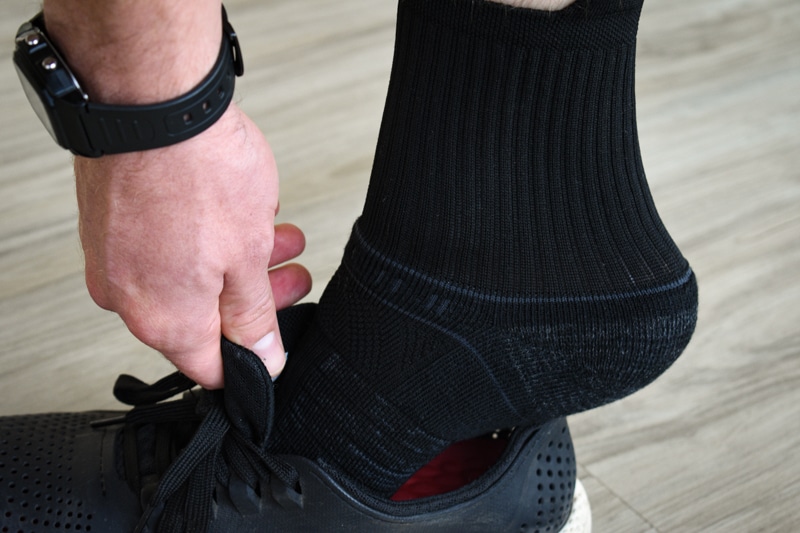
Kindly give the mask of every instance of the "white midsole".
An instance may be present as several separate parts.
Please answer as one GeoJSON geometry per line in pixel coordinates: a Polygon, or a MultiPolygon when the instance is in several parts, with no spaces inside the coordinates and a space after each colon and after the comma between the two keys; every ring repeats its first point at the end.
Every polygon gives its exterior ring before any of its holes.
{"type": "Polygon", "coordinates": [[[568,520],[559,533],[591,533],[592,525],[591,509],[587,494],[580,480],[576,479],[576,484],[573,496],[572,509],[568,520]]]}

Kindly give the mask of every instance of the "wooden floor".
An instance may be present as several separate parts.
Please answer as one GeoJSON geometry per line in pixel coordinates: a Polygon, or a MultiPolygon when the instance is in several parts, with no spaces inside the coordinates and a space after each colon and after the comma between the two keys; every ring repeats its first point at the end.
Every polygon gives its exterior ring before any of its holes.
{"type": "MultiPolygon", "coordinates": [[[[796,0],[649,0],[642,18],[638,64],[639,125],[646,167],[661,215],[698,274],[701,291],[700,319],[694,340],[679,362],[652,386],[619,403],[571,418],[582,478],[591,497],[596,532],[800,531],[800,3],[796,0]]],[[[0,116],[0,414],[114,407],[110,386],[121,371],[152,380],[171,370],[161,357],[138,344],[115,316],[95,308],[84,287],[69,156],[53,145],[27,105],[11,65],[12,36],[19,23],[38,9],[34,0],[2,0],[0,10],[0,116]]],[[[317,280],[312,299],[317,297],[334,268],[364,196],[391,62],[395,2],[368,0],[231,0],[227,8],[241,38],[248,72],[237,88],[240,102],[267,134],[276,153],[282,176],[281,220],[298,223],[309,235],[305,261],[317,280]]]]}

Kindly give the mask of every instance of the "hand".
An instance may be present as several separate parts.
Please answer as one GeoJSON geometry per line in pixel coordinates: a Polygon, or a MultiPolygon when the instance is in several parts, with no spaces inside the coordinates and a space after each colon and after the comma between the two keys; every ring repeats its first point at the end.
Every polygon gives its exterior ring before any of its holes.
{"type": "Polygon", "coordinates": [[[310,275],[302,266],[291,264],[267,273],[269,267],[296,257],[304,248],[304,237],[298,228],[288,225],[273,226],[278,207],[278,176],[272,152],[260,131],[233,103],[222,118],[205,132],[189,140],[167,148],[91,159],[75,158],[81,241],[85,253],[87,286],[94,301],[103,308],[117,312],[135,337],[164,354],[178,369],[207,389],[223,386],[220,335],[259,354],[273,376],[283,370],[284,352],[277,325],[276,310],[294,303],[310,291],[310,275]]]}

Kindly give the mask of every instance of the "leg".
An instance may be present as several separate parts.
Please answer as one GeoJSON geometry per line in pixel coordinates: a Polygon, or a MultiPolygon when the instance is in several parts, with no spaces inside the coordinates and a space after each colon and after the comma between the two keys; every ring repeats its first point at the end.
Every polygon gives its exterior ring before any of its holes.
{"type": "Polygon", "coordinates": [[[551,11],[556,11],[564,8],[573,3],[576,0],[490,0],[496,2],[506,4],[511,6],[542,10],[551,11]]]}
{"type": "Polygon", "coordinates": [[[339,269],[324,293],[313,326],[290,358],[279,385],[275,450],[320,460],[386,496],[449,443],[498,428],[535,425],[619,399],[648,384],[673,363],[690,339],[696,319],[696,287],[693,273],[661,223],[649,192],[638,147],[634,95],[635,43],[641,0],[578,1],[557,12],[517,9],[490,1],[401,0],[393,70],[367,198],[339,269]]]}

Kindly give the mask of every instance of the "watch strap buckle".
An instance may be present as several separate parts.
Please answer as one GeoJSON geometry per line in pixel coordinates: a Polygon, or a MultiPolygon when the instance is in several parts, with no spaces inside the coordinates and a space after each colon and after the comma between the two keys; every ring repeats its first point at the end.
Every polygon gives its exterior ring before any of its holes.
{"type": "Polygon", "coordinates": [[[241,77],[244,72],[244,66],[242,54],[237,34],[236,32],[228,20],[227,13],[224,6],[222,8],[223,32],[227,37],[232,49],[234,66],[234,72],[237,77],[241,77]]]}

